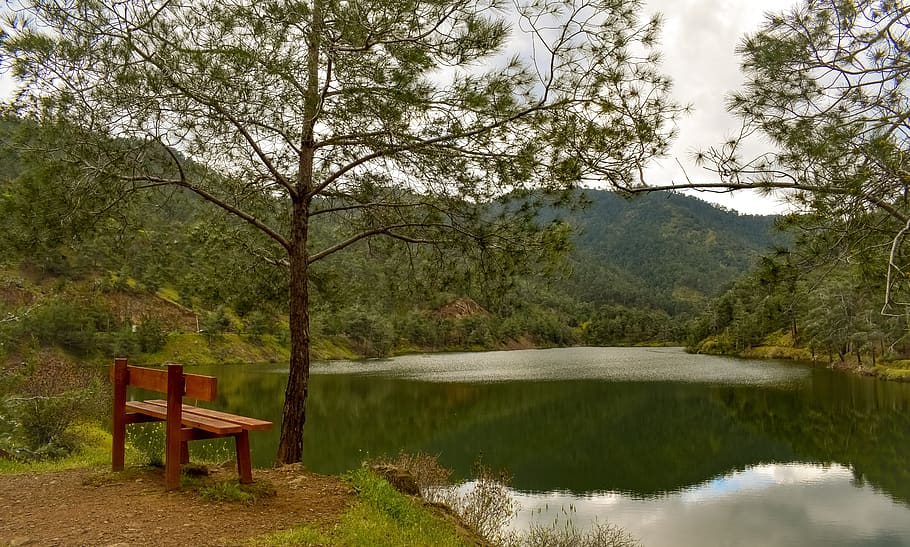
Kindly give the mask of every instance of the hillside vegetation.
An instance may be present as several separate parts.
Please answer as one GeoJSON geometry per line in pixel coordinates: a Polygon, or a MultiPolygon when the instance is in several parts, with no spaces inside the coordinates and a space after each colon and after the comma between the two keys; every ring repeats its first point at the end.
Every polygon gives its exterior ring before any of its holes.
{"type": "MultiPolygon", "coordinates": [[[[682,195],[646,196],[629,200],[609,192],[589,190],[583,192],[587,207],[565,210],[549,209],[537,220],[569,235],[565,253],[542,257],[529,267],[516,268],[508,264],[480,264],[454,258],[443,262],[391,242],[361,243],[316,265],[312,273],[314,350],[316,358],[369,357],[412,351],[467,350],[545,346],[678,343],[685,339],[687,322],[712,298],[750,268],[776,241],[770,217],[743,216],[682,195]]],[[[269,260],[268,245],[235,221],[204,206],[190,194],[174,190],[143,192],[129,203],[99,214],[73,196],[53,193],[53,174],[32,166],[18,152],[28,134],[14,119],[2,124],[4,171],[0,176],[0,227],[11,236],[4,240],[0,279],[0,342],[7,361],[31,347],[57,347],[81,359],[109,360],[112,355],[125,355],[141,362],[182,361],[187,363],[278,361],[287,359],[287,287],[284,267],[269,260]]]]}

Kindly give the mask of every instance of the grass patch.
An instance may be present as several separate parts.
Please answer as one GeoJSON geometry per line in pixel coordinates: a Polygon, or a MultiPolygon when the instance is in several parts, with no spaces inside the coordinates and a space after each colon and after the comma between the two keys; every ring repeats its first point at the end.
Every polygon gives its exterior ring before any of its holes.
{"type": "Polygon", "coordinates": [[[312,338],[311,353],[313,360],[349,360],[361,358],[351,349],[349,341],[342,337],[338,336],[321,336],[312,338]]]}
{"type": "Polygon", "coordinates": [[[177,290],[171,287],[160,287],[156,292],[156,296],[173,304],[179,305],[180,300],[180,296],[177,290]]]}
{"type": "MultiPolygon", "coordinates": [[[[110,465],[111,457],[111,435],[98,424],[94,423],[76,423],[67,428],[67,433],[73,436],[76,441],[77,449],[70,455],[60,459],[23,461],[11,460],[0,458],[0,474],[8,474],[32,472],[49,472],[80,468],[87,468],[110,465]]],[[[134,451],[127,450],[127,458],[134,461],[137,455],[134,451]]]]}
{"type": "Polygon", "coordinates": [[[876,376],[884,380],[899,381],[905,382],[910,381],[910,369],[904,368],[898,368],[891,366],[891,362],[886,365],[878,365],[873,369],[876,376]]]}
{"type": "Polygon", "coordinates": [[[239,503],[246,505],[252,505],[262,500],[276,497],[276,490],[273,484],[264,480],[256,480],[250,484],[242,484],[235,480],[227,480],[199,487],[198,493],[205,501],[216,502],[239,503]]]}
{"type": "Polygon", "coordinates": [[[147,364],[159,364],[169,362],[175,362],[187,365],[209,365],[229,363],[251,363],[286,362],[289,358],[289,349],[280,343],[277,337],[269,335],[258,337],[234,334],[222,334],[209,337],[198,334],[179,334],[169,336],[167,343],[160,351],[142,356],[141,361],[147,364]]]}
{"type": "Polygon", "coordinates": [[[141,467],[131,466],[121,471],[115,472],[109,471],[90,474],[83,478],[82,483],[85,486],[93,486],[98,487],[136,480],[146,475],[148,471],[148,467],[141,467]]]}
{"type": "Polygon", "coordinates": [[[259,546],[282,546],[297,545],[395,547],[403,545],[414,546],[460,546],[477,545],[460,535],[456,525],[436,513],[419,499],[402,494],[382,478],[364,467],[346,475],[346,479],[356,491],[356,502],[342,517],[335,529],[331,531],[321,531],[309,525],[304,525],[254,538],[247,544],[259,546]]]}
{"type": "Polygon", "coordinates": [[[328,546],[337,544],[330,536],[317,529],[307,526],[301,526],[290,529],[279,531],[268,535],[255,538],[245,544],[265,547],[293,547],[300,546],[305,547],[328,546]]]}
{"type": "Polygon", "coordinates": [[[366,469],[359,469],[349,474],[348,479],[357,492],[358,501],[351,510],[343,516],[338,529],[337,539],[340,544],[349,545],[397,546],[404,545],[420,546],[469,545],[452,527],[428,511],[418,500],[399,493],[386,481],[366,469]]]}

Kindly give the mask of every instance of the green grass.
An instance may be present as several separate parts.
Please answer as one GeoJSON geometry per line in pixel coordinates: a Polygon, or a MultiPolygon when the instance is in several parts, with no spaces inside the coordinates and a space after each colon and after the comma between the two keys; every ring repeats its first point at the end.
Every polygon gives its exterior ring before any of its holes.
{"type": "Polygon", "coordinates": [[[340,544],[356,546],[398,546],[403,545],[450,546],[467,545],[464,539],[458,535],[451,525],[435,515],[416,499],[400,493],[386,481],[366,469],[358,469],[347,477],[357,493],[357,502],[342,518],[337,534],[340,544]]]}
{"type": "Polygon", "coordinates": [[[276,497],[276,490],[273,484],[263,480],[257,480],[250,484],[241,484],[236,480],[227,480],[199,487],[198,492],[201,498],[211,502],[218,502],[241,503],[245,505],[252,505],[261,500],[276,497]]]}
{"type": "Polygon", "coordinates": [[[304,547],[329,546],[338,544],[330,536],[317,529],[307,526],[302,526],[280,531],[253,539],[246,545],[253,545],[263,547],[294,547],[299,546],[304,547]]]}
{"type": "Polygon", "coordinates": [[[884,365],[878,365],[873,368],[875,375],[884,380],[899,381],[910,381],[910,370],[900,365],[896,367],[891,365],[893,363],[888,363],[884,365]]]}
{"type": "Polygon", "coordinates": [[[351,348],[349,342],[342,337],[338,336],[322,336],[312,338],[311,354],[313,359],[324,360],[350,360],[360,358],[351,348]]]}
{"type": "Polygon", "coordinates": [[[314,545],[359,547],[438,546],[442,547],[473,545],[460,535],[453,523],[439,516],[418,500],[398,492],[386,481],[366,469],[359,469],[345,477],[356,491],[356,502],[343,516],[334,530],[326,532],[305,525],[252,539],[249,545],[266,546],[314,545]]]}
{"type": "Polygon", "coordinates": [[[156,292],[156,296],[173,304],[179,305],[180,300],[180,296],[177,290],[171,287],[160,287],[156,292]]]}
{"type": "Polygon", "coordinates": [[[141,362],[148,364],[159,364],[169,362],[175,362],[187,365],[209,365],[229,363],[249,363],[286,362],[289,358],[289,349],[284,346],[273,336],[263,336],[257,340],[247,335],[229,334],[215,335],[209,338],[198,334],[178,334],[169,336],[165,347],[155,353],[142,356],[141,362]]]}
{"type": "MultiPolygon", "coordinates": [[[[88,423],[76,423],[68,429],[68,433],[72,434],[77,440],[79,448],[72,454],[62,459],[33,461],[25,462],[0,459],[0,474],[8,474],[32,472],[36,473],[58,471],[79,468],[87,468],[110,465],[111,457],[111,435],[98,424],[88,423]]],[[[136,452],[127,450],[127,459],[133,459],[137,457],[136,452]]]]}

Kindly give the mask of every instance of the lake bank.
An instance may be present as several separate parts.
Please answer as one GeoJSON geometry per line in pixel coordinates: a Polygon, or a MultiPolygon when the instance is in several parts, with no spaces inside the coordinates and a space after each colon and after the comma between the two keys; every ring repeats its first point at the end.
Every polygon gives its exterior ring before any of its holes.
{"type": "Polygon", "coordinates": [[[862,376],[870,376],[889,381],[910,382],[910,360],[891,360],[879,359],[873,363],[868,357],[864,359],[853,359],[826,353],[816,353],[807,348],[794,345],[789,337],[771,336],[761,345],[751,346],[741,350],[737,350],[717,345],[709,338],[686,350],[692,353],[707,355],[763,360],[786,360],[826,367],[862,376]]]}
{"type": "Polygon", "coordinates": [[[84,452],[63,461],[22,464],[0,461],[0,508],[8,518],[0,519],[0,545],[144,545],[155,547],[191,545],[206,546],[289,546],[312,545],[328,546],[409,545],[479,545],[479,537],[451,514],[419,499],[396,492],[385,480],[364,469],[344,476],[315,474],[298,465],[255,471],[252,497],[230,497],[245,491],[237,486],[234,471],[220,466],[195,466],[196,474],[184,476],[181,491],[165,491],[163,469],[132,464],[124,472],[112,473],[103,456],[109,456],[109,436],[104,447],[93,442],[84,446],[84,452]]]}

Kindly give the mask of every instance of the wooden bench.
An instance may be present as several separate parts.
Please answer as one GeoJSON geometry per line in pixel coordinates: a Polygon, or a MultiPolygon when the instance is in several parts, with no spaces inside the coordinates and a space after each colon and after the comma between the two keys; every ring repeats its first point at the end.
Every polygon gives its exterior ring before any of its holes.
{"type": "Polygon", "coordinates": [[[217,382],[216,377],[193,374],[183,374],[183,365],[169,364],[166,370],[129,366],[126,359],[117,358],[111,369],[111,377],[114,387],[112,459],[112,470],[119,471],[124,469],[126,425],[130,424],[157,421],[166,421],[165,460],[166,489],[170,490],[179,488],[180,478],[180,465],[189,461],[188,441],[232,436],[235,440],[238,472],[241,483],[252,483],[252,475],[248,431],[268,430],[273,426],[270,422],[197,407],[183,403],[183,397],[206,401],[216,400],[217,382]],[[127,386],[165,393],[166,400],[127,401],[127,386]]]}

